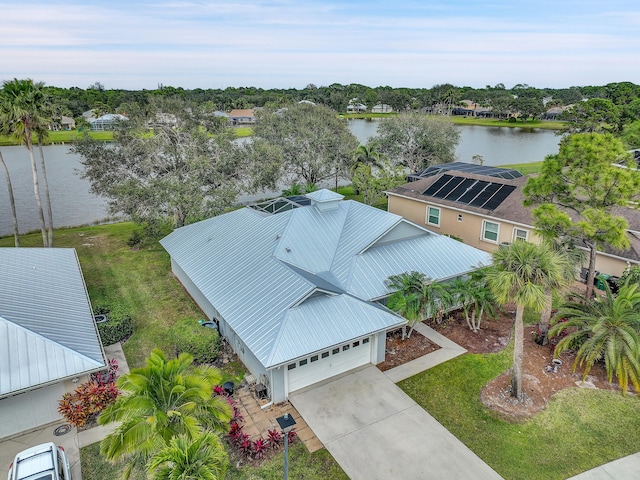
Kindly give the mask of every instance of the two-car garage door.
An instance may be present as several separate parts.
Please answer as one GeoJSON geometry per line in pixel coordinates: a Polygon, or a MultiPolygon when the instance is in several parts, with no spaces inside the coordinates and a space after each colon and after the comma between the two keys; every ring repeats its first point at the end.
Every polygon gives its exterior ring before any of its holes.
{"type": "Polygon", "coordinates": [[[65,391],[64,385],[60,383],[45,387],[7,398],[0,399],[0,438],[12,436],[62,419],[61,415],[57,412],[58,403],[65,391]]]}
{"type": "Polygon", "coordinates": [[[318,353],[304,359],[300,359],[287,365],[288,393],[366,364],[371,361],[371,345],[370,338],[365,338],[355,340],[347,344],[340,345],[318,353]]]}

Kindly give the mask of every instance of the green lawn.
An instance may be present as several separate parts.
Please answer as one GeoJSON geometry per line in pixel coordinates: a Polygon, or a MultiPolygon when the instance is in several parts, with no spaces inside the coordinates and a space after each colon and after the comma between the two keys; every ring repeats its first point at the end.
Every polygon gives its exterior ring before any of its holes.
{"type": "MultiPolygon", "coordinates": [[[[67,143],[76,141],[84,135],[84,132],[76,130],[69,131],[54,131],[48,132],[48,143],[67,143]]],[[[111,131],[96,132],[88,131],[89,135],[93,138],[97,140],[109,141],[113,139],[113,132],[111,131]]],[[[19,142],[12,137],[4,135],[0,135],[0,146],[20,145],[19,142]]],[[[34,142],[36,141],[34,136],[34,142]]]]}
{"type": "Polygon", "coordinates": [[[510,367],[512,359],[512,347],[500,353],[479,355],[467,354],[401,382],[399,386],[419,404],[502,476],[506,479],[548,480],[564,479],[615,459],[640,451],[640,404],[638,398],[608,391],[577,389],[562,390],[554,397],[545,410],[525,423],[513,424],[499,419],[483,406],[480,400],[481,389],[489,381],[510,367]]]}
{"type": "Polygon", "coordinates": [[[534,128],[554,130],[559,130],[565,127],[565,122],[553,121],[531,120],[524,122],[520,121],[510,122],[506,120],[496,119],[488,119],[475,117],[451,116],[452,119],[455,124],[462,125],[488,126],[493,127],[522,128],[534,128]]]}
{"type": "Polygon", "coordinates": [[[517,170],[524,175],[534,174],[539,173],[542,167],[543,163],[542,161],[540,162],[536,162],[520,164],[501,165],[500,168],[511,168],[517,170]]]}

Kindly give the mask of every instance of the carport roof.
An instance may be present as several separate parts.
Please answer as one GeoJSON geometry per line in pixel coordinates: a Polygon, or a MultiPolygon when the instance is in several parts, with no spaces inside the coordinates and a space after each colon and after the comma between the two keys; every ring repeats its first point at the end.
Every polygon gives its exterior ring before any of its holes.
{"type": "Polygon", "coordinates": [[[106,362],[93,317],[86,289],[75,250],[67,248],[0,248],[0,361],[0,396],[11,394],[106,367],[106,362]]]}

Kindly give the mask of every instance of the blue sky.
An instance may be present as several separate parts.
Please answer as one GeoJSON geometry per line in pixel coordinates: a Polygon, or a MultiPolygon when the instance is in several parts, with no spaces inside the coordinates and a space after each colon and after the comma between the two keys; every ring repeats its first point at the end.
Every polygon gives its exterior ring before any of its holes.
{"type": "Polygon", "coordinates": [[[640,84],[640,1],[544,0],[431,1],[245,0],[194,1],[184,0],[126,1],[25,0],[8,2],[0,1],[0,80],[29,77],[50,85],[85,88],[97,81],[109,88],[154,89],[160,84],[186,88],[217,88],[249,86],[268,88],[303,88],[308,84],[359,83],[371,86],[428,87],[442,83],[478,87],[502,83],[509,88],[521,82],[538,87],[564,87],[629,81],[640,84]]]}

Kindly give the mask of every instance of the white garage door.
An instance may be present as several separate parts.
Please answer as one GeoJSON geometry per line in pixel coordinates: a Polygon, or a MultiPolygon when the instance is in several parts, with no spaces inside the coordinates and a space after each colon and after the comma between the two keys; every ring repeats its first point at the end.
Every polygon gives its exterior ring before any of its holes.
{"type": "Polygon", "coordinates": [[[63,384],[56,384],[0,400],[0,438],[11,436],[24,431],[28,431],[43,425],[57,421],[62,418],[57,411],[58,403],[65,391],[63,384]]]}
{"type": "Polygon", "coordinates": [[[371,343],[369,338],[363,338],[344,345],[337,346],[309,357],[297,361],[287,366],[288,382],[288,391],[291,392],[347,371],[370,362],[371,356],[371,343]]]}

